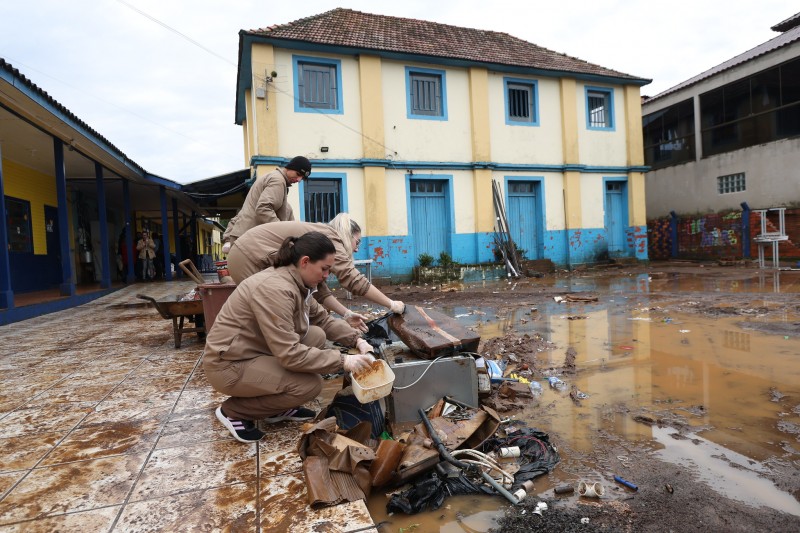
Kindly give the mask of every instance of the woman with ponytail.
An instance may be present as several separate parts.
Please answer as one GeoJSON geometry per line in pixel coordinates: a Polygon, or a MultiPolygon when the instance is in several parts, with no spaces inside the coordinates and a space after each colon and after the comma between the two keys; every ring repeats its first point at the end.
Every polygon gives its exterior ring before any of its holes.
{"type": "MultiPolygon", "coordinates": [[[[234,242],[227,257],[228,267],[231,276],[236,283],[240,283],[248,277],[275,264],[278,249],[287,237],[301,235],[314,231],[324,234],[332,241],[335,248],[335,258],[331,271],[337,278],[341,286],[353,294],[364,297],[374,303],[388,308],[394,313],[403,313],[405,309],[403,302],[390,299],[374,286],[369,281],[353,264],[353,254],[358,251],[361,240],[361,227],[346,213],[340,213],[327,224],[292,221],[268,223],[257,226],[247,231],[234,242]]],[[[336,299],[326,284],[322,282],[315,297],[325,308],[341,315],[354,327],[366,332],[366,327],[361,316],[349,310],[336,299]]]]}
{"type": "Polygon", "coordinates": [[[216,411],[216,416],[238,441],[245,442],[257,441],[265,435],[255,425],[256,420],[275,422],[286,420],[307,420],[317,416],[315,412],[301,406],[317,396],[322,388],[321,375],[341,371],[356,372],[367,367],[374,360],[370,345],[345,321],[332,318],[313,298],[318,286],[325,280],[334,264],[336,250],[330,239],[320,232],[309,232],[302,235],[286,238],[276,252],[272,268],[256,273],[240,283],[222,307],[207,335],[203,363],[206,376],[215,390],[230,396],[216,411]],[[325,349],[326,339],[357,349],[357,353],[342,354],[338,349],[325,349]]]}

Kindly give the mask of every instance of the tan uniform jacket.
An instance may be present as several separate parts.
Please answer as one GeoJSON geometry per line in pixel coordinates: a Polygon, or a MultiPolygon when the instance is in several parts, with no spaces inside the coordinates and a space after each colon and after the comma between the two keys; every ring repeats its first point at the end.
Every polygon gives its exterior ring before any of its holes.
{"type": "Polygon", "coordinates": [[[146,240],[141,238],[137,243],[138,257],[140,259],[152,259],[156,257],[155,248],[155,244],[151,237],[146,240]]]}
{"type": "Polygon", "coordinates": [[[223,236],[223,241],[235,240],[251,228],[261,224],[280,221],[294,221],[293,211],[287,199],[289,185],[286,176],[286,170],[279,167],[265,176],[257,178],[250,189],[239,213],[230,220],[223,236]]]}
{"type": "Polygon", "coordinates": [[[342,369],[340,351],[333,349],[322,349],[306,346],[301,342],[311,324],[323,328],[328,339],[349,347],[354,346],[360,334],[344,321],[332,318],[311,296],[311,291],[304,286],[299,270],[294,265],[262,271],[248,278],[235,289],[221,309],[206,339],[205,357],[218,356],[222,360],[238,361],[268,355],[278,358],[281,365],[289,371],[311,373],[333,373],[342,369]]]}
{"type": "MultiPolygon", "coordinates": [[[[287,237],[297,237],[313,231],[318,231],[330,238],[336,250],[334,262],[331,272],[335,275],[340,285],[352,293],[359,296],[366,294],[371,285],[369,281],[354,265],[352,256],[348,254],[338,233],[330,226],[326,224],[295,221],[289,221],[257,226],[247,231],[236,240],[228,257],[228,264],[235,281],[240,282],[244,278],[273,265],[280,247],[287,237]]],[[[332,294],[327,285],[322,283],[313,297],[321,303],[332,294]]]]}

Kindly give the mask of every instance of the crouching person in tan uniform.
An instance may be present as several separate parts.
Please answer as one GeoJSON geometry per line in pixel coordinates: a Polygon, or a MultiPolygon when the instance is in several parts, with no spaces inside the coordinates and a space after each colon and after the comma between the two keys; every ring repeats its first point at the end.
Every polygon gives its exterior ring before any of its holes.
{"type": "Polygon", "coordinates": [[[332,318],[313,298],[316,287],[326,279],[334,263],[335,247],[329,238],[318,232],[311,232],[298,237],[288,237],[279,248],[274,267],[250,276],[239,285],[224,304],[207,336],[203,364],[209,382],[218,391],[231,396],[216,411],[216,416],[238,441],[245,442],[257,441],[265,435],[255,425],[255,421],[307,420],[316,416],[315,412],[301,406],[317,396],[322,388],[321,374],[341,371],[356,372],[367,367],[373,360],[370,345],[345,321],[332,318]],[[337,349],[324,349],[326,339],[357,348],[360,353],[342,354],[337,349]]]}

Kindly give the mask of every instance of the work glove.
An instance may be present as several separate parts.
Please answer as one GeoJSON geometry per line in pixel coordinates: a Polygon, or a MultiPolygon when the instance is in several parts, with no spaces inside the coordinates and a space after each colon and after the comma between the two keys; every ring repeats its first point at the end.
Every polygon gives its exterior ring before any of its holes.
{"type": "Polygon", "coordinates": [[[344,314],[343,318],[351,327],[365,334],[368,330],[368,327],[365,322],[365,317],[351,310],[349,310],[344,314]]]}
{"type": "Polygon", "coordinates": [[[343,364],[344,370],[352,374],[356,374],[368,368],[375,359],[371,354],[365,353],[361,353],[353,354],[349,353],[344,355],[343,364]]]}
{"type": "Polygon", "coordinates": [[[225,242],[222,247],[222,253],[224,254],[228,254],[232,245],[231,244],[230,242],[225,242]]]}
{"type": "Polygon", "coordinates": [[[392,313],[399,314],[403,314],[405,310],[405,305],[402,301],[398,301],[392,300],[390,305],[390,309],[392,313]]]}

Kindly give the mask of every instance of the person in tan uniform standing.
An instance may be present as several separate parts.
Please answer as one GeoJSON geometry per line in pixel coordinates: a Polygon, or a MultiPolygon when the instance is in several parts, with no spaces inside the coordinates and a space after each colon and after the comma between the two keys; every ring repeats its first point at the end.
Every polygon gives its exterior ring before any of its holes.
{"type": "Polygon", "coordinates": [[[301,406],[318,395],[322,387],[321,374],[341,371],[356,372],[365,368],[374,361],[369,344],[343,320],[332,318],[313,298],[316,287],[326,279],[334,263],[335,247],[328,237],[318,232],[311,232],[298,237],[287,238],[278,251],[274,267],[251,276],[238,285],[221,309],[207,335],[202,364],[207,378],[215,390],[230,396],[216,411],[216,416],[238,441],[255,442],[265,435],[255,425],[256,420],[275,422],[286,420],[307,420],[316,416],[316,412],[301,406]],[[343,354],[337,349],[325,349],[326,338],[357,349],[358,353],[343,354]]]}
{"type": "MultiPolygon", "coordinates": [[[[405,309],[404,302],[391,300],[371,283],[354,265],[352,255],[358,251],[361,240],[361,227],[346,213],[340,213],[327,224],[294,221],[278,222],[254,227],[243,234],[232,246],[227,258],[227,265],[233,282],[240,283],[252,275],[273,265],[281,245],[287,237],[298,236],[314,231],[318,231],[324,234],[332,241],[336,251],[333,265],[331,271],[337,278],[341,286],[357,296],[364,296],[374,303],[388,308],[393,312],[402,314],[405,309]]],[[[362,331],[368,330],[362,316],[348,309],[338,301],[324,281],[319,286],[314,297],[323,307],[340,315],[353,327],[362,331]]]]}
{"type": "Polygon", "coordinates": [[[227,254],[233,242],[251,228],[261,224],[279,221],[289,221],[294,220],[293,210],[287,200],[289,187],[294,184],[309,176],[311,171],[311,162],[303,156],[296,156],[285,167],[276,169],[265,176],[256,179],[249,191],[239,213],[230,220],[223,235],[223,253],[227,254]]]}

